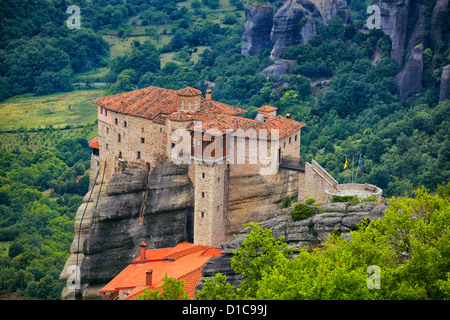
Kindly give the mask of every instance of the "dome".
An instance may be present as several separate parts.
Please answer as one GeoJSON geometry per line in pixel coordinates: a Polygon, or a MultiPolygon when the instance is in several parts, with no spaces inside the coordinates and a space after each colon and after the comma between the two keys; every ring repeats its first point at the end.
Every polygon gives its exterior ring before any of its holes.
{"type": "Polygon", "coordinates": [[[177,91],[177,94],[183,96],[196,96],[201,95],[201,91],[197,89],[195,89],[191,87],[186,87],[177,91]]]}

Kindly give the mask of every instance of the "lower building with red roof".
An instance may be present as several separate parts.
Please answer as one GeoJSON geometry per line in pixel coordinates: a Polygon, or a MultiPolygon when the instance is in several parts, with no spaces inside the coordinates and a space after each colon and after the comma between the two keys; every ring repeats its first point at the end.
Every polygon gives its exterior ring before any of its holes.
{"type": "Polygon", "coordinates": [[[198,245],[186,242],[180,243],[176,246],[172,248],[146,249],[146,242],[140,244],[140,253],[139,257],[123,270],[104,287],[98,292],[103,293],[104,299],[133,300],[146,289],[152,290],[158,290],[163,284],[162,278],[166,275],[175,279],[184,281],[184,288],[187,294],[191,298],[195,298],[195,287],[200,282],[201,276],[201,269],[210,258],[220,256],[223,249],[214,248],[210,246],[202,245],[198,245]]]}

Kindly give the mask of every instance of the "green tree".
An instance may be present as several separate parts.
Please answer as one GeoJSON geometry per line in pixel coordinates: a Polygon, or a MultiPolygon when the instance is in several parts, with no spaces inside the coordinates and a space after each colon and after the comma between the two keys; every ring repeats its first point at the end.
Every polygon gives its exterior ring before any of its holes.
{"type": "Polygon", "coordinates": [[[145,289],[144,292],[136,297],[136,300],[188,300],[189,298],[184,288],[184,280],[177,280],[171,277],[167,276],[167,272],[163,278],[162,277],[163,284],[160,289],[149,291],[151,290],[145,289]]]}
{"type": "MultiPolygon", "coordinates": [[[[439,195],[431,195],[428,190],[421,188],[416,190],[414,198],[399,197],[390,199],[384,218],[368,222],[364,219],[359,225],[359,229],[351,232],[351,242],[335,233],[319,247],[310,252],[303,247],[293,258],[286,249],[286,245],[275,240],[270,229],[263,230],[254,223],[243,242],[240,250],[234,253],[231,264],[243,275],[243,281],[236,290],[240,299],[402,299],[449,299],[450,283],[450,200],[442,190],[439,195]],[[380,271],[380,286],[375,290],[368,285],[370,271],[369,266],[377,266],[380,271]]],[[[224,278],[221,274],[217,281],[208,281],[208,285],[200,292],[202,297],[219,297],[232,296],[233,291],[223,283],[224,278]]]]}
{"type": "Polygon", "coordinates": [[[292,248],[289,248],[283,241],[285,237],[281,237],[280,240],[275,240],[272,236],[272,229],[263,229],[252,221],[244,226],[249,227],[250,231],[244,239],[242,243],[242,247],[237,251],[233,252],[234,256],[231,260],[231,265],[235,272],[242,274],[243,278],[242,282],[236,292],[242,297],[250,297],[254,296],[258,288],[257,283],[263,276],[264,272],[274,264],[280,257],[288,257],[292,252],[292,248]]]}

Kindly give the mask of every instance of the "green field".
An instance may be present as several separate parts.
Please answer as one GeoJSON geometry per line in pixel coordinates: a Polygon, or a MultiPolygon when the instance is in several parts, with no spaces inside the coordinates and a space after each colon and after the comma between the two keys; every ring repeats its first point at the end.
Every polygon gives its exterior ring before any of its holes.
{"type": "Polygon", "coordinates": [[[94,122],[97,118],[97,107],[91,100],[106,94],[104,90],[94,89],[96,90],[81,90],[65,93],[59,93],[43,96],[35,96],[28,94],[11,98],[0,104],[0,131],[5,131],[17,129],[21,127],[26,129],[39,128],[43,128],[51,126],[55,128],[61,128],[70,125],[81,125],[94,122]]]}

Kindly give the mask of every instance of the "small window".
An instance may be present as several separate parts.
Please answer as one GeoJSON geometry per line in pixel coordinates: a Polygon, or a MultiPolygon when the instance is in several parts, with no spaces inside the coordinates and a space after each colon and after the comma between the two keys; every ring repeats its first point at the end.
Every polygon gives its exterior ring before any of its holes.
{"type": "Polygon", "coordinates": [[[109,127],[106,128],[106,133],[109,133],[109,127]]]}
{"type": "Polygon", "coordinates": [[[123,152],[119,151],[119,156],[117,157],[122,158],[122,153],[123,152]]]}
{"type": "Polygon", "coordinates": [[[137,158],[138,160],[141,159],[141,155],[140,151],[137,151],[137,158]]]}
{"type": "Polygon", "coordinates": [[[220,177],[218,177],[218,183],[220,183],[220,177]]]}
{"type": "Polygon", "coordinates": [[[289,137],[289,144],[291,144],[291,137],[289,137]]]}
{"type": "Polygon", "coordinates": [[[220,206],[217,206],[217,211],[220,211],[220,206]]]}
{"type": "Polygon", "coordinates": [[[121,134],[118,134],[118,141],[120,144],[121,140],[121,134]]]}
{"type": "Polygon", "coordinates": [[[297,140],[297,136],[296,134],[294,139],[295,139],[296,142],[297,140]]]}
{"type": "Polygon", "coordinates": [[[201,211],[201,217],[204,218],[204,213],[205,212],[201,211]]]}
{"type": "Polygon", "coordinates": [[[115,123],[117,126],[118,122],[118,119],[116,117],[115,119],[115,123]]]}
{"type": "Polygon", "coordinates": [[[205,192],[201,192],[202,199],[203,198],[205,197],[205,192]]]}
{"type": "Polygon", "coordinates": [[[175,148],[175,143],[172,143],[172,148],[175,148]]]}
{"type": "Polygon", "coordinates": [[[105,116],[107,116],[107,109],[105,109],[105,116]]]}
{"type": "Polygon", "coordinates": [[[106,144],[106,150],[109,150],[109,146],[110,145],[106,144]]]}
{"type": "Polygon", "coordinates": [[[124,127],[127,127],[127,121],[124,121],[124,127]]]}
{"type": "Polygon", "coordinates": [[[284,142],[284,146],[282,147],[286,148],[286,142],[284,142]]]}
{"type": "Polygon", "coordinates": [[[145,143],[145,138],[141,137],[141,143],[145,143]]]}
{"type": "Polygon", "coordinates": [[[141,128],[141,132],[144,133],[144,128],[141,128]]]}
{"type": "Polygon", "coordinates": [[[160,128],[160,133],[162,133],[162,128],[160,128]]]}
{"type": "Polygon", "coordinates": [[[206,175],[203,171],[202,176],[203,179],[204,177],[205,179],[206,175]]]}
{"type": "Polygon", "coordinates": [[[103,114],[103,107],[101,107],[100,112],[100,114],[103,114]]]}

